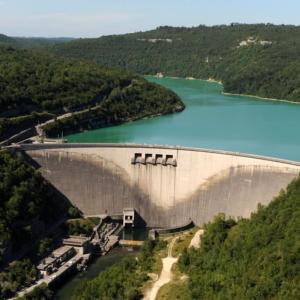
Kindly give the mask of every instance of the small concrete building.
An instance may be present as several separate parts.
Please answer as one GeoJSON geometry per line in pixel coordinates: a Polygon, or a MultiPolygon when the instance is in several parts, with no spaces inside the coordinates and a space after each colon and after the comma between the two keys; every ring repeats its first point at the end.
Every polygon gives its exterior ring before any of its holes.
{"type": "Polygon", "coordinates": [[[55,250],[47,257],[41,261],[37,268],[43,276],[44,275],[48,275],[52,273],[55,269],[59,267],[65,262],[75,255],[76,253],[74,247],[68,246],[64,246],[55,250]]]}
{"type": "Polygon", "coordinates": [[[71,246],[75,248],[77,252],[78,253],[82,255],[87,253],[89,252],[90,244],[90,240],[88,237],[82,236],[69,236],[69,237],[63,240],[63,245],[67,246],[71,246]]]}
{"type": "Polygon", "coordinates": [[[52,252],[54,256],[60,264],[66,261],[70,258],[74,256],[76,253],[74,247],[65,245],[59,248],[52,252]]]}
{"type": "Polygon", "coordinates": [[[37,267],[37,268],[43,276],[51,274],[56,267],[57,267],[56,258],[50,256],[41,261],[41,262],[37,267]]]}
{"type": "Polygon", "coordinates": [[[132,208],[124,208],[123,211],[123,226],[126,227],[124,226],[129,225],[133,227],[134,227],[135,214],[135,210],[132,208]]]}

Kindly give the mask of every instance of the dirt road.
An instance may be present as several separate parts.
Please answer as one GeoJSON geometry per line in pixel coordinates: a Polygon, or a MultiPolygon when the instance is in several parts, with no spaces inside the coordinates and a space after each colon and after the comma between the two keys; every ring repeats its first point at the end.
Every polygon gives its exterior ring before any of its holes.
{"type": "Polygon", "coordinates": [[[171,271],[173,264],[177,262],[179,258],[172,257],[172,250],[175,243],[178,237],[174,237],[168,247],[168,256],[162,259],[163,266],[162,269],[161,273],[158,279],[154,284],[148,291],[143,299],[146,300],[155,300],[158,292],[161,287],[171,281],[172,277],[172,271],[171,271]]]}

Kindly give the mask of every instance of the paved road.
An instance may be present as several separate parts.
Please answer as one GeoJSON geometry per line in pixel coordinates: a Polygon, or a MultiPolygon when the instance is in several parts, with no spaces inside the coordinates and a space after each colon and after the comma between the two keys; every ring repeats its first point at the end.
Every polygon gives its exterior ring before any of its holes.
{"type": "Polygon", "coordinates": [[[46,125],[54,122],[57,120],[62,120],[66,118],[68,118],[72,116],[90,111],[96,110],[100,108],[101,107],[101,103],[90,108],[87,108],[82,110],[71,112],[66,113],[56,117],[36,126],[37,131],[40,135],[42,132],[42,127],[46,125]]]}

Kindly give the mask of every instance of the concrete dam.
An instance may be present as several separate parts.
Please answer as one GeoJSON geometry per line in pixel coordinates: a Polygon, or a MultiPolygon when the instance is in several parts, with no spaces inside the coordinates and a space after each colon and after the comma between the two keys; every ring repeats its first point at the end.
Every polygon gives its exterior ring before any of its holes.
{"type": "Polygon", "coordinates": [[[267,204],[299,174],[300,168],[300,163],[250,155],[228,152],[202,149],[128,144],[30,144],[19,146],[19,150],[24,151],[38,165],[43,176],[87,216],[105,214],[111,215],[122,214],[123,208],[134,208],[149,227],[170,227],[179,226],[187,222],[191,219],[195,224],[200,225],[211,220],[219,213],[224,213],[228,216],[237,217],[247,217],[256,210],[259,203],[267,204]]]}

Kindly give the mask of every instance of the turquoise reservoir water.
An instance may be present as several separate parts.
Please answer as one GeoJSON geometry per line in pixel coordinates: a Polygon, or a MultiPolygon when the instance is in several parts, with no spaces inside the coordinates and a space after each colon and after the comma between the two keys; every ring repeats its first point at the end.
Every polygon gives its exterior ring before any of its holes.
{"type": "Polygon", "coordinates": [[[244,96],[227,96],[222,94],[222,85],[205,81],[165,78],[160,79],[148,76],[148,80],[158,83],[175,91],[184,101],[186,108],[183,112],[175,114],[136,121],[117,126],[95,130],[67,136],[69,142],[88,142],[138,143],[186,146],[227,150],[270,156],[293,160],[300,161],[300,105],[290,103],[258,99],[244,96]]]}

